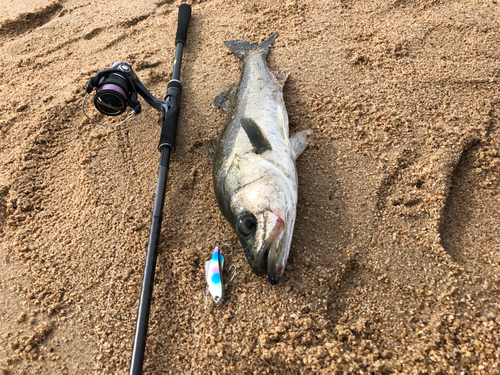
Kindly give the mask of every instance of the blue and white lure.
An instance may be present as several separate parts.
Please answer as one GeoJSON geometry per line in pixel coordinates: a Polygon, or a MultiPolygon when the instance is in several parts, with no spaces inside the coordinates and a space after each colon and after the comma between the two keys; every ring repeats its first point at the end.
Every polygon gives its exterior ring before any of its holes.
{"type": "Polygon", "coordinates": [[[225,256],[228,257],[234,252],[230,245],[222,243],[217,243],[211,258],[205,265],[205,270],[207,285],[207,294],[210,293],[216,306],[220,305],[223,299],[225,290],[235,277],[238,274],[243,272],[237,270],[234,264],[229,267],[229,271],[234,267],[234,272],[228,283],[224,284],[223,278],[224,256],[221,254],[220,247],[225,246],[231,248],[231,252],[225,256]]]}
{"type": "Polygon", "coordinates": [[[217,306],[222,302],[224,289],[223,284],[223,274],[224,258],[220,252],[218,244],[214,250],[214,251],[210,260],[205,263],[205,269],[207,284],[208,291],[209,291],[216,306],[217,306]]]}

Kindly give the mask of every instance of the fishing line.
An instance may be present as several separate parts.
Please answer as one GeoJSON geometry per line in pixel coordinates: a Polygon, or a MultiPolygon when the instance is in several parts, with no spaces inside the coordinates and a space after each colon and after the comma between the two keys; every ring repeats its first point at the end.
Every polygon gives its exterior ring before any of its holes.
{"type": "Polygon", "coordinates": [[[108,317],[108,313],[110,305],[111,293],[114,281],[117,261],[117,256],[120,249],[120,244],[121,236],[123,232],[123,228],[125,216],[128,211],[129,199],[129,189],[131,176],[132,172],[134,148],[136,131],[137,125],[137,121],[134,121],[129,166],[129,170],[126,184],[125,195],[125,203],[119,227],[114,256],[110,282],[104,319],[102,328],[101,332],[101,337],[97,359],[95,366],[95,374],[99,373],[98,372],[98,366],[101,358],[103,345],[104,343],[106,325],[108,317]]]}

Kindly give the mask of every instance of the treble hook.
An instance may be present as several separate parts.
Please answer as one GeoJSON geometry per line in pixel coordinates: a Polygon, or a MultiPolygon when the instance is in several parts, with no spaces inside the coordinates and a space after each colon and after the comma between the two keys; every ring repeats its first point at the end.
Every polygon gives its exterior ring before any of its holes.
{"type": "Polygon", "coordinates": [[[246,277],[246,275],[243,271],[239,271],[237,270],[235,265],[234,264],[230,266],[228,271],[230,271],[234,266],[235,271],[232,276],[228,283],[225,286],[226,290],[228,286],[233,280],[237,274],[242,273],[244,274],[244,277],[246,277]]]}

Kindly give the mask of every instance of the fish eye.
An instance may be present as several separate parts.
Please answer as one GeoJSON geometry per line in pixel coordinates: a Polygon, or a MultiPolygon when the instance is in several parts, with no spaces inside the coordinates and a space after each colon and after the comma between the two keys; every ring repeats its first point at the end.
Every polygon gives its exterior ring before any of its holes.
{"type": "Polygon", "coordinates": [[[254,232],[257,226],[257,221],[254,215],[250,214],[248,214],[242,218],[239,219],[238,224],[238,230],[242,236],[247,236],[254,232]]]}

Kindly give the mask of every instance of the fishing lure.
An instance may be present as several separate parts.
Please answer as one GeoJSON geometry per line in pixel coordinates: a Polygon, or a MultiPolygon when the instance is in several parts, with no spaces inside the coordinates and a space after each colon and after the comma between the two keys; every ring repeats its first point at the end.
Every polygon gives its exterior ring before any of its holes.
{"type": "Polygon", "coordinates": [[[220,253],[220,246],[230,247],[231,252],[225,256],[227,257],[231,256],[233,252],[231,245],[221,243],[217,243],[211,258],[205,265],[205,270],[207,285],[207,296],[209,291],[215,304],[217,306],[222,302],[224,295],[224,291],[237,275],[241,273],[245,276],[244,272],[238,270],[234,264],[229,267],[229,273],[233,267],[234,268],[234,272],[228,283],[224,284],[223,277],[224,256],[220,253]]]}
{"type": "Polygon", "coordinates": [[[222,302],[224,289],[223,286],[223,274],[224,258],[220,252],[218,244],[214,250],[214,251],[210,260],[205,263],[205,269],[207,284],[208,289],[216,306],[217,306],[222,302]]]}

